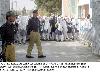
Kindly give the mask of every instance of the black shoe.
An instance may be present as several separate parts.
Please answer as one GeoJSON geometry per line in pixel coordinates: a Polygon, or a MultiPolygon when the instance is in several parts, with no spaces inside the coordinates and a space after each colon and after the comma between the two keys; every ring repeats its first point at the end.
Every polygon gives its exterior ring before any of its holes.
{"type": "Polygon", "coordinates": [[[74,40],[74,38],[71,39],[74,40]]]}
{"type": "Polygon", "coordinates": [[[42,55],[40,56],[37,57],[39,58],[45,58],[47,56],[42,55]]]}
{"type": "Polygon", "coordinates": [[[31,56],[26,55],[26,58],[33,58],[35,57],[31,56]]]}
{"type": "Polygon", "coordinates": [[[21,44],[20,42],[19,44],[21,44]]]}

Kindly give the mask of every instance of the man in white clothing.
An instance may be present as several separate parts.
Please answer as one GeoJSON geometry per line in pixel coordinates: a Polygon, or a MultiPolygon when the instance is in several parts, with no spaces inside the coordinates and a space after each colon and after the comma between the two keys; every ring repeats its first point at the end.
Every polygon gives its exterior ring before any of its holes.
{"type": "Polygon", "coordinates": [[[20,17],[19,28],[19,42],[20,44],[23,43],[25,44],[26,42],[26,27],[28,23],[28,18],[29,20],[28,16],[22,16],[20,17]]]}

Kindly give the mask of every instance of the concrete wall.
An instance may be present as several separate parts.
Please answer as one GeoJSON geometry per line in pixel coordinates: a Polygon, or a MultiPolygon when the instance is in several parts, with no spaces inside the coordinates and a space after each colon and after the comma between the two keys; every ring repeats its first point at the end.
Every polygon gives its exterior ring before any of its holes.
{"type": "Polygon", "coordinates": [[[62,16],[69,16],[70,14],[70,13],[69,10],[70,12],[69,5],[69,1],[67,0],[62,0],[62,16]]]}
{"type": "Polygon", "coordinates": [[[75,17],[79,16],[78,15],[78,5],[77,7],[78,0],[62,0],[62,16],[75,17]]]}
{"type": "Polygon", "coordinates": [[[0,0],[0,27],[2,23],[3,24],[6,20],[5,21],[6,12],[10,10],[10,0],[0,0]]]}
{"type": "Polygon", "coordinates": [[[92,15],[93,19],[92,17],[93,21],[93,26],[95,30],[95,35],[93,39],[93,46],[92,51],[95,55],[96,54],[100,55],[100,0],[91,0],[93,1],[92,4],[92,8],[93,12],[92,10],[92,15]]]}

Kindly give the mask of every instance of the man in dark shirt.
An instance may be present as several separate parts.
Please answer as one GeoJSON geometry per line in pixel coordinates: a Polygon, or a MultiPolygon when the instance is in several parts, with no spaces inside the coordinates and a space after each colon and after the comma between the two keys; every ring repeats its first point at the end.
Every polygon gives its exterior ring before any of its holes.
{"type": "Polygon", "coordinates": [[[16,17],[16,16],[14,12],[12,11],[8,11],[6,14],[6,20],[7,20],[5,24],[3,24],[0,28],[0,32],[2,40],[2,49],[5,54],[6,61],[11,62],[15,62],[15,53],[14,40],[14,34],[16,33],[16,29],[17,29],[15,22],[14,24],[16,17]]]}
{"type": "Polygon", "coordinates": [[[32,49],[33,49],[34,44],[35,42],[38,50],[38,58],[42,58],[47,57],[43,55],[41,43],[40,38],[39,30],[40,26],[40,22],[38,18],[37,19],[38,11],[39,10],[34,10],[33,12],[33,16],[30,20],[29,18],[27,29],[27,33],[29,37],[29,45],[27,50],[27,54],[26,57],[29,58],[33,58],[33,56],[31,56],[32,49]]]}
{"type": "Polygon", "coordinates": [[[51,29],[51,36],[53,40],[57,39],[55,38],[55,34],[56,26],[55,28],[56,21],[56,17],[54,15],[53,18],[52,17],[49,21],[51,29]]]}

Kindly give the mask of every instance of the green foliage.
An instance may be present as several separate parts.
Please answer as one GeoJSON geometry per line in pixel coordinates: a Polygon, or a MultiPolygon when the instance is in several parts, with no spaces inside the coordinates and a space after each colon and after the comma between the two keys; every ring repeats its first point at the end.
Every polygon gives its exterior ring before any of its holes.
{"type": "Polygon", "coordinates": [[[61,14],[61,12],[62,0],[35,0],[35,4],[36,4],[38,9],[43,9],[44,11],[44,9],[48,12],[50,13],[61,14]]]}

